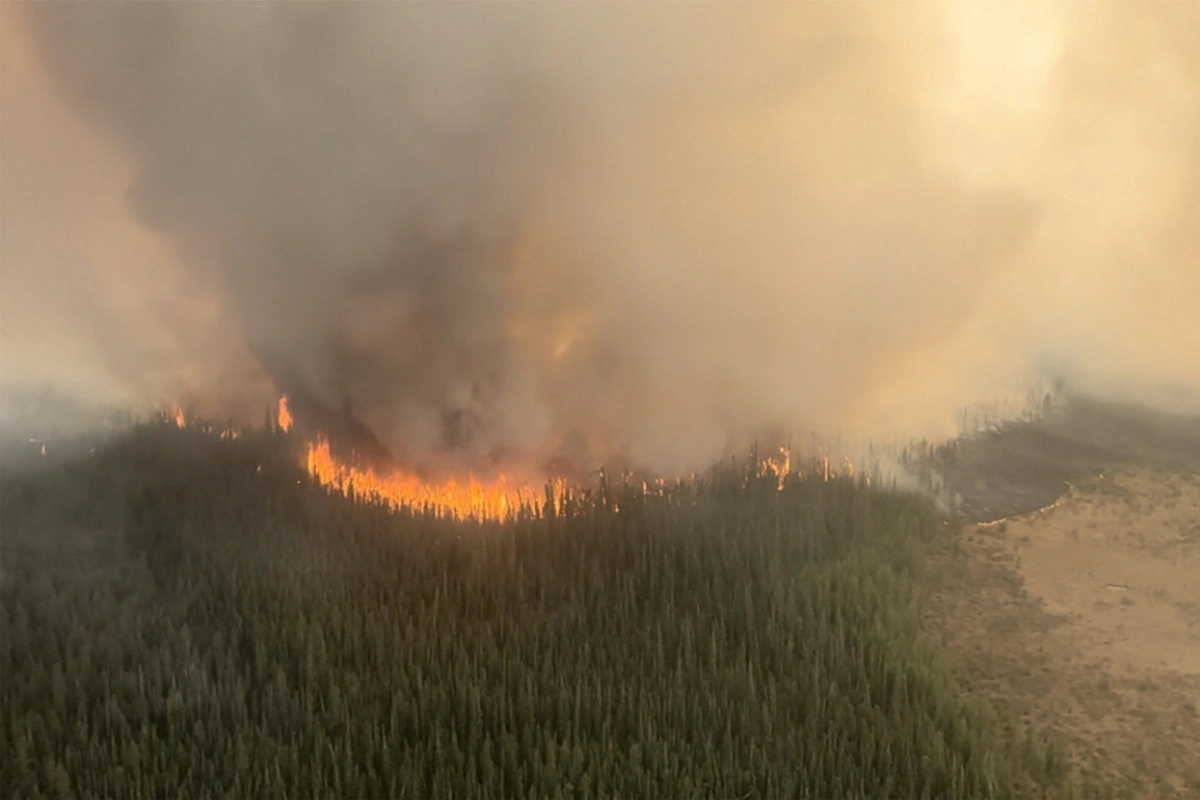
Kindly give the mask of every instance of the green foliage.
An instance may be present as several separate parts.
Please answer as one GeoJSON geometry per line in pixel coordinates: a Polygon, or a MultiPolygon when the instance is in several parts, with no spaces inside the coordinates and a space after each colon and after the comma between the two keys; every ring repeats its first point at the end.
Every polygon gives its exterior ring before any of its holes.
{"type": "Polygon", "coordinates": [[[928,502],[842,479],[760,477],[732,468],[650,493],[635,485],[610,485],[523,510],[506,523],[460,523],[353,501],[319,488],[298,469],[284,437],[264,433],[231,440],[150,424],[80,462],[0,483],[0,529],[3,533],[1,797],[562,796],[1029,797],[1057,758],[1028,743],[1003,740],[961,699],[937,657],[922,642],[910,584],[937,518],[928,502]]]}

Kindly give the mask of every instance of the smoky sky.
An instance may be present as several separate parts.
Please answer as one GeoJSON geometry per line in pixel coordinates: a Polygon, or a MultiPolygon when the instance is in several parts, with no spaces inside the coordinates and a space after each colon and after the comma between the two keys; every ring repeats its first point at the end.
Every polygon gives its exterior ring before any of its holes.
{"type": "Polygon", "coordinates": [[[918,435],[945,432],[961,407],[1049,375],[1125,399],[1193,407],[1200,378],[1200,218],[1200,19],[1193,4],[831,4],[269,3],[34,3],[5,9],[4,45],[23,66],[6,79],[3,142],[5,373],[18,374],[49,329],[64,348],[83,340],[96,380],[141,396],[194,392],[220,404],[256,403],[278,390],[311,395],[332,408],[347,408],[394,451],[415,459],[624,461],[661,471],[694,470],[767,428],[918,435]],[[76,180],[96,202],[72,200],[76,180]]]}

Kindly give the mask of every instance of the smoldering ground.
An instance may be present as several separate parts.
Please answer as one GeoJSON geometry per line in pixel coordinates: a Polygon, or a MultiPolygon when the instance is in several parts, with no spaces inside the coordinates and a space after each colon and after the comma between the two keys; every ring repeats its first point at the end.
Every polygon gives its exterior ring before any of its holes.
{"type": "Polygon", "coordinates": [[[5,107],[48,107],[55,113],[4,115],[4,235],[5,373],[18,374],[49,326],[62,343],[87,341],[86,360],[101,362],[82,390],[104,383],[142,397],[187,391],[227,404],[263,402],[276,387],[351,413],[392,450],[417,460],[624,461],[665,473],[696,469],[768,426],[904,436],[950,433],[959,408],[1051,371],[1093,391],[1188,407],[1197,390],[1200,172],[1191,142],[1200,140],[1200,20],[1194,5],[780,4],[104,4],[6,6],[4,48],[24,68],[5,71],[5,107]],[[70,188],[78,176],[106,210],[72,208],[70,188]],[[83,141],[96,156],[64,172],[62,149],[83,141]],[[81,230],[126,232],[99,254],[81,230]],[[65,280],[40,280],[50,263],[65,280]]]}

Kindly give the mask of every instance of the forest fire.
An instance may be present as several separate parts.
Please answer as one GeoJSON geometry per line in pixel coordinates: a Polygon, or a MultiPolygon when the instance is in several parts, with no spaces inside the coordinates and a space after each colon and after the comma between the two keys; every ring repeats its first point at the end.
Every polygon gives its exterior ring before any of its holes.
{"type": "MultiPolygon", "coordinates": [[[[386,469],[364,460],[356,463],[336,455],[326,432],[316,431],[310,439],[306,433],[299,440],[304,442],[301,462],[308,474],[326,488],[353,497],[384,503],[396,509],[404,508],[459,520],[503,520],[527,506],[540,502],[543,491],[527,485],[511,486],[504,475],[490,481],[482,481],[472,475],[462,479],[431,480],[412,470],[396,465],[386,469]]],[[[790,447],[780,446],[776,455],[760,457],[756,454],[754,472],[760,477],[774,477],[781,492],[789,478],[808,471],[799,468],[790,447]]],[[[841,470],[831,463],[828,455],[818,455],[808,469],[827,481],[836,476],[855,476],[854,463],[847,458],[841,470]]],[[[274,419],[275,430],[295,437],[299,434],[287,395],[281,395],[276,403],[274,419]]],[[[194,428],[211,433],[218,432],[212,426],[190,419],[181,406],[173,405],[163,414],[165,419],[180,428],[194,428]]],[[[662,495],[668,485],[660,479],[650,483],[642,482],[643,492],[662,495]]],[[[550,492],[555,499],[566,495],[566,483],[556,479],[550,492]]],[[[221,438],[238,438],[239,430],[229,427],[220,431],[221,438]]]]}
{"type": "Polygon", "coordinates": [[[309,473],[323,485],[351,495],[379,500],[397,507],[425,510],[459,519],[503,519],[535,495],[529,490],[511,490],[503,477],[488,485],[470,477],[465,481],[449,480],[439,483],[431,483],[414,474],[398,469],[384,474],[371,467],[356,467],[338,460],[333,454],[328,440],[321,435],[307,445],[305,465],[309,473]]]}
{"type": "MultiPolygon", "coordinates": [[[[356,466],[334,455],[328,438],[322,433],[307,442],[302,462],[309,474],[323,486],[351,496],[383,502],[396,508],[408,508],[457,519],[502,520],[539,495],[530,488],[510,488],[504,476],[488,484],[472,477],[462,480],[450,479],[434,483],[399,467],[385,472],[371,466],[356,466]]],[[[190,418],[181,405],[173,404],[163,415],[165,420],[182,429],[196,427],[207,434],[217,431],[211,426],[190,418]]],[[[295,424],[287,395],[281,395],[275,410],[275,425],[281,433],[291,433],[295,424]]],[[[239,430],[228,426],[218,434],[224,439],[238,438],[239,430]]]]}
{"type": "Polygon", "coordinates": [[[214,426],[199,420],[189,418],[182,406],[175,404],[165,414],[165,418],[178,428],[183,429],[193,427],[207,434],[217,433],[220,439],[237,439],[241,434],[238,428],[228,425],[218,431],[214,426]]]}
{"type": "Polygon", "coordinates": [[[287,395],[283,395],[279,398],[277,412],[277,424],[280,430],[285,433],[289,431],[293,424],[293,418],[289,407],[289,403],[287,395]]]}

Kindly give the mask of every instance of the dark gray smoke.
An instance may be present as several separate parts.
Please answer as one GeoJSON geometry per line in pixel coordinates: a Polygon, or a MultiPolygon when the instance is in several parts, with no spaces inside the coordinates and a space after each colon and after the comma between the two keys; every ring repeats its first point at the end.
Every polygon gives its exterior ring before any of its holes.
{"type": "MultiPolygon", "coordinates": [[[[129,164],[128,214],[170,246],[183,277],[160,292],[170,334],[174,385],[236,398],[276,387],[355,416],[395,452],[417,459],[597,461],[617,457],[658,470],[694,469],[767,426],[919,433],[944,430],[961,404],[1005,390],[1043,366],[1078,372],[1080,382],[1195,387],[1200,378],[1160,348],[1200,342],[1181,297],[1200,299],[1194,265],[1195,156],[1134,124],[1149,113],[1196,131],[1197,54],[1172,20],[1141,12],[1137,36],[1119,11],[1014,13],[1000,20],[1045,50],[1044,64],[1016,63],[1018,48],[998,49],[990,68],[975,62],[987,24],[952,5],[361,3],[42,4],[8,12],[7,37],[30,36],[49,74],[28,71],[27,85],[60,92],[129,164]],[[1151,179],[1111,179],[1141,211],[1120,228],[1133,272],[1109,259],[1118,201],[1091,203],[1088,180],[1106,181],[1105,147],[1151,179]],[[1124,68],[1161,76],[1162,93],[1143,98],[1103,58],[1114,51],[1130,55],[1124,68]],[[1159,291],[1165,316],[1137,333],[1095,337],[1106,314],[1120,328],[1153,303],[1159,291]],[[173,313],[183,295],[210,298],[207,312],[173,313]],[[1191,199],[1160,181],[1182,164],[1191,199]],[[1130,122],[1106,137],[1102,112],[1130,122]],[[1069,155],[1087,162],[1076,171],[1048,167],[1069,155]]],[[[121,379],[166,371],[136,358],[121,379]]],[[[100,346],[105,353],[129,353],[129,337],[100,346]]],[[[34,270],[40,251],[30,245],[28,259],[7,269],[34,270]]]]}

